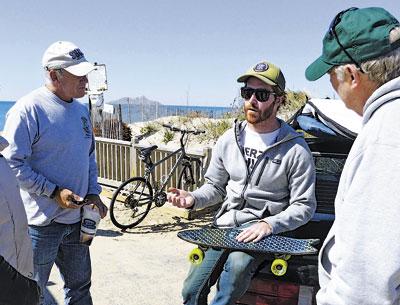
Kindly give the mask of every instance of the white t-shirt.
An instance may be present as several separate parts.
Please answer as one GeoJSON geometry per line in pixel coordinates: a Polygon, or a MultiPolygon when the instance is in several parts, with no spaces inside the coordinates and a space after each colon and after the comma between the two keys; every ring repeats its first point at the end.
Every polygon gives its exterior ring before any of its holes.
{"type": "Polygon", "coordinates": [[[280,128],[268,133],[259,133],[252,130],[247,126],[246,126],[243,132],[241,139],[241,143],[244,148],[244,154],[246,161],[247,166],[250,172],[252,169],[258,158],[268,147],[276,142],[279,132],[280,128]]]}

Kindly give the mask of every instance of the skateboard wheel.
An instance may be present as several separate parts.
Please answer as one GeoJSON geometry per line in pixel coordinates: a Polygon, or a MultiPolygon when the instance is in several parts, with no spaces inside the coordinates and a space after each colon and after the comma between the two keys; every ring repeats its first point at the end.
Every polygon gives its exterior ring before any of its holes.
{"type": "Polygon", "coordinates": [[[204,251],[199,248],[194,248],[189,254],[189,261],[193,264],[198,265],[202,263],[204,256],[204,251]]]}
{"type": "Polygon", "coordinates": [[[279,259],[275,259],[272,263],[271,268],[272,273],[277,276],[282,276],[286,273],[288,264],[286,260],[278,258],[279,259]]]}

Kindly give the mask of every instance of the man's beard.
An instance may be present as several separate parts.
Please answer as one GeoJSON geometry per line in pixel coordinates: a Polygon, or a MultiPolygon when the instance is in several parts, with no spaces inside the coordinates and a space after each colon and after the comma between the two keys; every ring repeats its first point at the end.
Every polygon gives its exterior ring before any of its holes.
{"type": "Polygon", "coordinates": [[[260,123],[265,121],[269,119],[273,113],[275,104],[275,101],[271,103],[270,107],[262,111],[259,109],[255,108],[250,104],[244,105],[244,110],[246,119],[249,123],[254,124],[260,123]]]}

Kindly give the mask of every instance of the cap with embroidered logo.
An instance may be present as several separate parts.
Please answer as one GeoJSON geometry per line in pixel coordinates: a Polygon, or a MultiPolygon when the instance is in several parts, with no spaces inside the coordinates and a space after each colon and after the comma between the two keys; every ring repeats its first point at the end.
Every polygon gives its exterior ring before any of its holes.
{"type": "Polygon", "coordinates": [[[66,41],[57,41],[48,47],[43,56],[42,60],[42,64],[43,68],[47,70],[64,69],[70,73],[77,76],[82,76],[86,75],[90,72],[95,69],[94,65],[88,62],[85,57],[82,51],[74,44],[70,42],[66,41]]]}
{"type": "Polygon", "coordinates": [[[246,82],[249,77],[253,77],[257,78],[267,84],[273,86],[277,86],[281,91],[285,91],[285,80],[284,76],[279,67],[271,63],[264,61],[262,61],[249,69],[241,76],[236,80],[239,82],[246,82]]]}
{"type": "Polygon", "coordinates": [[[399,21],[383,8],[377,7],[359,8],[351,8],[341,12],[333,19],[323,40],[323,46],[322,55],[306,68],[305,74],[306,78],[311,81],[317,80],[329,71],[332,67],[352,63],[360,69],[360,63],[382,56],[399,47],[400,47],[400,40],[391,43],[389,37],[390,31],[400,26],[399,21]]]}

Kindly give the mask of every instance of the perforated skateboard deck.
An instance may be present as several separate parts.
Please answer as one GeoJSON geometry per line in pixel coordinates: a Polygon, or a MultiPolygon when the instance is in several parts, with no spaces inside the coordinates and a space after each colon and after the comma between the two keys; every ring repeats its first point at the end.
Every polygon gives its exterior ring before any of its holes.
{"type": "Polygon", "coordinates": [[[239,242],[234,238],[242,231],[235,229],[206,229],[189,230],[178,232],[178,237],[186,241],[200,246],[225,249],[260,252],[261,253],[285,254],[294,255],[310,255],[315,254],[319,251],[312,246],[319,243],[319,239],[299,239],[286,237],[278,235],[270,235],[255,243],[251,242],[249,243],[239,242]]]}

